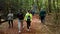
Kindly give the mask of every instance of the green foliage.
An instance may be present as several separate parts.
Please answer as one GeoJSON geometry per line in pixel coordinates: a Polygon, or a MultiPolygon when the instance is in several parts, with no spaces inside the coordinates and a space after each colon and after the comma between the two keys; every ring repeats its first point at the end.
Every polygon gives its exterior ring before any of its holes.
{"type": "MultiPolygon", "coordinates": [[[[0,4],[3,3],[3,5],[0,6],[1,7],[2,6],[4,9],[3,14],[4,12],[4,15],[8,13],[9,8],[13,9],[13,13],[15,14],[19,11],[16,11],[21,8],[22,9],[23,9],[25,15],[26,11],[26,10],[31,9],[34,4],[37,5],[37,11],[41,9],[39,8],[45,8],[45,9],[49,8],[48,5],[48,0],[39,0],[35,0],[35,3],[34,0],[0,0],[0,4]],[[45,3],[42,2],[44,1],[45,3]]],[[[52,7],[50,8],[54,10],[53,4],[53,0],[51,1],[51,5],[52,7]]],[[[58,0],[58,6],[60,9],[60,0],[58,0]]],[[[55,5],[57,5],[56,3],[55,5]]],[[[56,0],[56,2],[57,2],[57,1],[56,0]]],[[[47,11],[48,11],[48,10],[47,9],[47,11]]]]}

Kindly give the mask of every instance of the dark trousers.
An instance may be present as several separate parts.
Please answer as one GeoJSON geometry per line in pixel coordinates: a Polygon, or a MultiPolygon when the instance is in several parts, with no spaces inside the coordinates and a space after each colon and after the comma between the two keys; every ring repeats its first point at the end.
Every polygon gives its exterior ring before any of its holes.
{"type": "Polygon", "coordinates": [[[30,25],[31,21],[26,21],[27,23],[27,29],[29,29],[29,28],[31,24],[30,25]]]}
{"type": "Polygon", "coordinates": [[[42,23],[44,23],[45,19],[45,16],[41,16],[40,18],[42,23]]]}
{"type": "Polygon", "coordinates": [[[11,26],[11,24],[13,28],[13,20],[8,20],[9,25],[9,29],[11,26]]]}

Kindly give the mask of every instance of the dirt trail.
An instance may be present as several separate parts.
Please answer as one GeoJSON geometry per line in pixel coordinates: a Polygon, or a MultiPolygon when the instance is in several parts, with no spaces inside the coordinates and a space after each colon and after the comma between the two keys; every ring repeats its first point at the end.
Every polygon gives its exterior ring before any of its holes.
{"type": "MultiPolygon", "coordinates": [[[[31,23],[31,27],[29,32],[25,29],[27,29],[26,26],[26,22],[24,22],[24,28],[21,33],[22,34],[55,34],[51,32],[48,27],[40,22],[39,17],[40,16],[36,15],[32,17],[34,18],[33,19],[31,23]]],[[[18,22],[16,18],[14,21],[14,27],[9,29],[8,26],[8,22],[6,22],[1,25],[0,26],[0,34],[18,34],[18,31],[17,24],[18,26],[17,22],[18,22]]]]}

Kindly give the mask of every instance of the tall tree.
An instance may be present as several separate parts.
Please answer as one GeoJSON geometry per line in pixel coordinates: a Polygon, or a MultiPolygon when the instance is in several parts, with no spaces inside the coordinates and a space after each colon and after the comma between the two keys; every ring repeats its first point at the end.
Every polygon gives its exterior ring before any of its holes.
{"type": "Polygon", "coordinates": [[[53,0],[53,5],[54,9],[56,9],[55,4],[55,0],[53,0]]]}
{"type": "Polygon", "coordinates": [[[39,5],[39,0],[36,0],[37,4],[38,11],[39,10],[40,10],[41,7],[39,5]]]}
{"type": "Polygon", "coordinates": [[[59,10],[58,3],[59,3],[58,0],[57,1],[57,9],[58,13],[59,11],[58,8],[59,10]]]}
{"type": "Polygon", "coordinates": [[[48,0],[48,5],[49,13],[51,13],[51,0],[48,0]]]}

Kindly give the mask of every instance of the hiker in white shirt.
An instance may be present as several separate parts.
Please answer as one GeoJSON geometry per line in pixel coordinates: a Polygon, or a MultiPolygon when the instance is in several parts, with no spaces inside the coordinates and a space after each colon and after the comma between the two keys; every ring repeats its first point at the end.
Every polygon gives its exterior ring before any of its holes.
{"type": "Polygon", "coordinates": [[[8,17],[9,29],[11,26],[11,24],[13,28],[13,14],[10,9],[9,12],[7,16],[8,17]]]}

